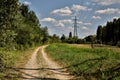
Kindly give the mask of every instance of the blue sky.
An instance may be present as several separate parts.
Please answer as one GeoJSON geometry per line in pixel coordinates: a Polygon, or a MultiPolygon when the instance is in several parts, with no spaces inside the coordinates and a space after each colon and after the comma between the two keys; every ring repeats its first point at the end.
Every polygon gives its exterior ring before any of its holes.
{"type": "Polygon", "coordinates": [[[63,34],[66,34],[64,35],[68,36],[69,32],[73,32],[73,22],[74,16],[77,16],[78,20],[78,36],[81,38],[83,38],[88,35],[95,34],[96,34],[96,30],[98,25],[106,25],[104,24],[108,21],[112,21],[114,17],[115,18],[116,18],[120,17],[120,0],[19,0],[20,2],[30,6],[30,9],[34,11],[38,17],[40,21],[40,23],[43,27],[46,26],[48,27],[48,30],[51,35],[56,34],[60,36],[63,34]]]}

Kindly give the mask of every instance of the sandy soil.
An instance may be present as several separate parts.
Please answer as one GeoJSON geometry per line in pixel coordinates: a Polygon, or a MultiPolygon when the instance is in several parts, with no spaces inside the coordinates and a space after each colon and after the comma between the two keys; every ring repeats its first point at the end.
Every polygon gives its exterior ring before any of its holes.
{"type": "Polygon", "coordinates": [[[31,57],[25,66],[25,67],[24,67],[26,70],[23,71],[25,74],[23,74],[23,77],[25,77],[26,79],[30,79],[35,77],[39,77],[39,71],[38,70],[32,70],[36,68],[39,68],[37,63],[37,59],[36,59],[37,53],[39,51],[40,47],[35,50],[31,57]],[[27,70],[27,69],[29,69],[27,70]]]}
{"type": "Polygon", "coordinates": [[[48,57],[44,49],[45,49],[46,46],[43,46],[41,51],[43,58],[47,64],[48,68],[49,69],[53,72],[52,75],[54,76],[50,76],[53,78],[63,80],[67,80],[72,79],[72,76],[69,75],[69,73],[67,73],[66,69],[64,69],[54,61],[50,58],[48,57]]]}
{"type": "Polygon", "coordinates": [[[23,71],[24,75],[23,73],[23,77],[26,78],[22,80],[27,80],[25,79],[30,80],[74,80],[72,79],[73,77],[69,75],[69,73],[65,70],[67,69],[64,69],[54,61],[50,58],[48,57],[45,51],[45,48],[48,46],[43,46],[41,47],[40,47],[36,49],[27,63],[24,68],[25,68],[23,71]],[[37,57],[38,53],[42,56],[41,57],[37,57]],[[39,60],[38,62],[38,58],[40,58],[39,60]]]}

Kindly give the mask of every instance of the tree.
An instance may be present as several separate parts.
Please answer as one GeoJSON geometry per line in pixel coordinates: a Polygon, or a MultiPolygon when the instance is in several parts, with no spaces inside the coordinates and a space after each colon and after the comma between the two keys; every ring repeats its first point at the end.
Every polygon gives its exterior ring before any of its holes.
{"type": "Polygon", "coordinates": [[[72,32],[69,33],[69,38],[72,38],[72,32]]]}
{"type": "Polygon", "coordinates": [[[96,36],[94,35],[90,35],[84,38],[86,42],[93,42],[95,40],[96,36]]]}
{"type": "Polygon", "coordinates": [[[102,25],[98,26],[97,33],[97,41],[100,41],[101,43],[102,39],[102,26],[100,26],[102,25]]]}
{"type": "Polygon", "coordinates": [[[55,34],[53,34],[52,38],[52,42],[55,43],[60,42],[59,36],[58,36],[55,34]]]}
{"type": "Polygon", "coordinates": [[[2,47],[7,46],[9,46],[10,49],[12,47],[14,42],[14,38],[15,38],[17,34],[16,34],[15,30],[17,26],[17,22],[16,24],[15,22],[17,18],[18,10],[19,12],[18,5],[18,0],[0,0],[0,46],[4,46],[2,47]]]}
{"type": "Polygon", "coordinates": [[[25,17],[29,16],[28,15],[29,9],[28,5],[22,4],[20,8],[21,14],[25,17]]]}
{"type": "Polygon", "coordinates": [[[65,37],[64,33],[61,37],[61,41],[64,42],[65,42],[66,37],[65,37]]]}
{"type": "Polygon", "coordinates": [[[45,43],[47,43],[49,34],[48,33],[48,28],[46,27],[44,27],[41,29],[43,37],[42,41],[43,45],[45,43]]]}
{"type": "Polygon", "coordinates": [[[120,18],[118,19],[114,19],[113,21],[107,22],[107,23],[103,28],[100,26],[98,27],[97,32],[97,40],[102,40],[102,42],[106,43],[104,44],[117,45],[117,43],[118,43],[120,39],[119,34],[120,36],[120,18]],[[102,32],[102,36],[101,38],[101,34],[102,32]]]}

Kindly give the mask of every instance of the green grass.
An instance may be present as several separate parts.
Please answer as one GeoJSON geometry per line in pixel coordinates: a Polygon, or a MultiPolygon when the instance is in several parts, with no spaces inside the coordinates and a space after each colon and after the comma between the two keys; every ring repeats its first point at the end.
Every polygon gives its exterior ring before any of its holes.
{"type": "Polygon", "coordinates": [[[111,49],[103,48],[97,48],[93,49],[89,48],[84,48],[72,46],[64,44],[53,44],[49,45],[46,49],[46,51],[50,57],[51,57],[56,61],[57,61],[62,65],[63,65],[64,68],[68,68],[66,69],[72,74],[83,79],[101,79],[99,80],[104,79],[102,80],[111,79],[120,80],[120,52],[117,52],[111,49]]]}
{"type": "Polygon", "coordinates": [[[16,70],[12,69],[12,67],[17,67],[15,68],[23,67],[26,63],[28,61],[29,57],[34,50],[36,48],[34,47],[32,48],[31,48],[24,50],[18,50],[8,51],[4,49],[1,48],[0,51],[0,80],[19,80],[19,76],[22,74],[18,71],[14,71],[16,70]]]}

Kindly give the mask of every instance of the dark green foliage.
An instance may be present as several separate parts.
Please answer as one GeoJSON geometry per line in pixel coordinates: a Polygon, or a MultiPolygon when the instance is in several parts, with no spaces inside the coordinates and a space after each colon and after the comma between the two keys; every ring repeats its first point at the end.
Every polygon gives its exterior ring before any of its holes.
{"type": "Polygon", "coordinates": [[[99,26],[97,30],[97,40],[102,40],[103,43],[113,45],[117,45],[118,43],[119,40],[120,42],[120,36],[119,38],[120,34],[120,18],[118,19],[114,19],[113,21],[109,22],[108,21],[106,25],[102,27],[103,26],[99,26]]]}
{"type": "Polygon", "coordinates": [[[44,38],[43,40],[45,40],[47,36],[46,37],[44,33],[47,33],[48,36],[48,31],[46,30],[41,29],[40,26],[41,26],[37,17],[35,13],[34,12],[34,11],[29,10],[29,7],[28,6],[23,4],[22,5],[17,1],[19,0],[0,0],[1,7],[0,8],[0,46],[2,47],[6,47],[7,49],[14,48],[19,49],[23,46],[27,46],[27,47],[35,45],[43,42],[42,40],[42,38],[44,38]]]}
{"type": "Polygon", "coordinates": [[[61,41],[64,42],[65,42],[66,38],[64,34],[61,36],[61,41]]]}
{"type": "Polygon", "coordinates": [[[28,5],[26,5],[22,4],[20,8],[21,14],[25,17],[27,17],[29,10],[28,5]]]}
{"type": "Polygon", "coordinates": [[[41,27],[42,36],[43,34],[42,43],[44,44],[48,42],[48,35],[49,37],[48,32],[48,28],[47,27],[43,27],[42,29],[41,27]]]}
{"type": "Polygon", "coordinates": [[[86,40],[84,39],[78,39],[77,42],[77,44],[85,44],[86,42],[86,40]]]}
{"type": "Polygon", "coordinates": [[[82,44],[86,43],[86,40],[84,39],[80,39],[77,37],[72,37],[72,32],[70,32],[69,35],[69,37],[67,37],[63,34],[61,37],[62,44],[63,43],[76,44],[82,44]]]}
{"type": "Polygon", "coordinates": [[[48,34],[47,27],[43,28],[40,28],[41,26],[37,17],[35,13],[34,12],[34,11],[29,10],[29,6],[22,4],[22,5],[17,1],[19,0],[11,0],[13,1],[7,0],[1,0],[0,3],[1,4],[0,11],[0,21],[1,19],[0,24],[0,46],[3,47],[7,47],[7,49],[12,48],[17,49],[26,48],[30,46],[33,46],[37,44],[43,43],[47,41],[46,38],[47,40],[48,34]]]}
{"type": "Polygon", "coordinates": [[[59,35],[58,37],[56,34],[53,34],[52,38],[52,42],[55,43],[59,43],[60,41],[59,35]]]}
{"type": "Polygon", "coordinates": [[[86,42],[90,43],[94,41],[96,37],[95,35],[90,35],[84,38],[86,41],[86,42]]]}
{"type": "Polygon", "coordinates": [[[69,38],[72,38],[72,32],[69,33],[69,38]]]}
{"type": "Polygon", "coordinates": [[[96,37],[98,41],[101,41],[102,35],[102,26],[98,26],[97,32],[97,36],[96,37]]]}
{"type": "Polygon", "coordinates": [[[16,35],[15,30],[17,26],[14,22],[15,22],[17,18],[16,17],[16,16],[18,12],[18,0],[0,0],[0,44],[1,48],[3,46],[9,47],[7,46],[13,46],[10,44],[13,44],[14,39],[16,35]]]}
{"type": "MultiPolygon", "coordinates": [[[[21,51],[22,50],[24,51],[28,48],[39,45],[47,41],[48,40],[46,40],[49,35],[47,29],[47,27],[43,28],[41,28],[41,26],[37,17],[35,13],[29,9],[29,6],[22,4],[19,3],[18,0],[0,0],[0,76],[0,80],[5,80],[7,79],[1,78],[3,76],[2,73],[6,72],[5,66],[11,66],[21,57],[19,56],[23,56],[23,52],[18,54],[17,55],[17,51],[21,51]]],[[[13,80],[12,78],[11,80],[13,80]]]]}

